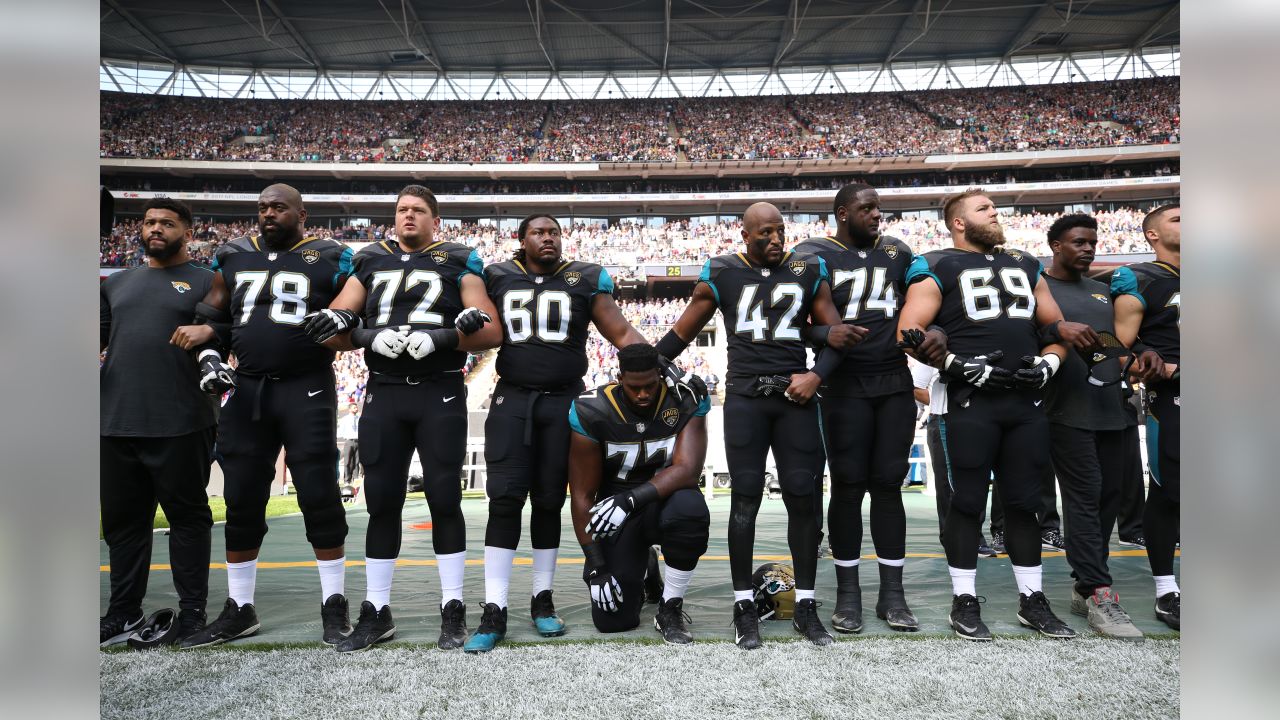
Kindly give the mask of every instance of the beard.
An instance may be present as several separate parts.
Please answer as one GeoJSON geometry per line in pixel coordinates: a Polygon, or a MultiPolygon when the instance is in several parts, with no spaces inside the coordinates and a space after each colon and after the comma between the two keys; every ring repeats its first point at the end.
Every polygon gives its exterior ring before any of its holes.
{"type": "Polygon", "coordinates": [[[858,225],[849,221],[846,225],[846,230],[848,234],[858,246],[866,246],[874,244],[880,235],[879,229],[869,230],[863,225],[858,225]]]}
{"type": "Polygon", "coordinates": [[[998,224],[984,224],[966,228],[965,239],[973,244],[988,249],[994,248],[1004,243],[1005,239],[1002,226],[998,224]]]}
{"type": "Polygon", "coordinates": [[[183,240],[179,240],[171,242],[166,241],[165,246],[158,248],[154,248],[151,244],[150,240],[144,241],[144,252],[147,257],[163,261],[173,257],[180,252],[184,244],[183,240]]]}

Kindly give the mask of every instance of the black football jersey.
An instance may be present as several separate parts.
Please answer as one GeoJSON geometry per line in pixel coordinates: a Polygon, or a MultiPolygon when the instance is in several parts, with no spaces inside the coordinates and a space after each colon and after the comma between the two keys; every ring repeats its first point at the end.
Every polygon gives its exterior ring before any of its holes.
{"type": "Polygon", "coordinates": [[[1021,357],[1039,355],[1038,323],[1035,318],[1036,304],[1034,289],[1043,268],[1037,258],[1016,248],[987,254],[955,248],[950,248],[926,253],[914,259],[908,272],[907,285],[920,281],[936,282],[942,293],[942,302],[935,322],[947,333],[949,351],[958,355],[979,356],[1001,349],[1005,355],[998,365],[1012,371],[1024,367],[1021,357]]]}
{"type": "MultiPolygon", "coordinates": [[[[367,290],[363,314],[365,328],[409,326],[415,331],[452,327],[459,312],[464,309],[461,297],[461,278],[469,273],[483,279],[483,264],[478,254],[470,247],[453,242],[437,242],[418,251],[405,250],[394,240],[386,240],[364,247],[354,258],[353,275],[367,290]]],[[[373,352],[364,353],[371,372],[402,376],[410,376],[457,370],[462,367],[468,353],[458,350],[439,350],[417,361],[407,352],[393,359],[373,352]]]]}
{"type": "Polygon", "coordinates": [[[248,374],[292,374],[325,367],[332,363],[335,352],[307,338],[301,327],[308,313],[328,307],[352,269],[353,252],[349,247],[333,239],[306,238],[288,250],[272,250],[255,237],[242,237],[219,247],[211,267],[222,274],[231,296],[232,349],[238,360],[238,369],[248,374]]]}
{"type": "Polygon", "coordinates": [[[1114,271],[1111,282],[1111,294],[1113,298],[1123,294],[1132,295],[1143,303],[1144,312],[1139,331],[1139,337],[1143,343],[1159,352],[1165,362],[1180,364],[1180,269],[1169,264],[1157,261],[1140,263],[1119,268],[1114,271]]]}
{"type": "Polygon", "coordinates": [[[907,365],[904,352],[897,346],[897,317],[905,298],[907,271],[915,255],[908,245],[896,238],[880,236],[871,247],[864,249],[844,245],[831,236],[810,238],[796,246],[795,250],[820,257],[825,261],[830,277],[833,299],[845,323],[862,326],[871,331],[864,340],[850,349],[830,380],[847,375],[882,375],[905,369],[907,365]]]}
{"type": "Polygon", "coordinates": [[[769,267],[759,266],[742,253],[713,257],[704,264],[699,280],[711,288],[724,319],[728,336],[728,373],[738,375],[764,375],[803,372],[808,367],[805,346],[800,336],[800,329],[809,317],[814,298],[821,283],[828,281],[828,272],[824,261],[820,257],[794,252],[787,252],[777,266],[769,267]]]}
{"type": "Polygon", "coordinates": [[[659,471],[671,465],[677,437],[691,418],[704,416],[711,410],[709,397],[696,404],[688,395],[682,400],[663,386],[653,409],[639,414],[626,403],[623,389],[618,384],[607,384],[576,398],[570,408],[569,419],[572,430],[597,442],[602,454],[603,470],[598,497],[604,497],[647,482],[659,471]]]}
{"type": "Polygon", "coordinates": [[[599,293],[613,294],[614,284],[607,271],[598,264],[572,261],[566,262],[550,275],[530,274],[522,263],[512,260],[488,265],[484,270],[488,294],[496,306],[505,334],[496,361],[497,374],[504,380],[526,387],[548,390],[555,390],[579,384],[587,371],[586,343],[593,299],[599,293]]]}

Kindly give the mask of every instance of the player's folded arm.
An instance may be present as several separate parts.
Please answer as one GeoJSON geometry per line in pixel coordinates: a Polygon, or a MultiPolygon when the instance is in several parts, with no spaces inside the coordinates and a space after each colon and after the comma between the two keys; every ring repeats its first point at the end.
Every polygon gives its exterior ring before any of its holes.
{"type": "Polygon", "coordinates": [[[462,336],[457,349],[471,352],[479,352],[501,346],[503,339],[503,331],[498,312],[487,291],[481,275],[469,273],[462,276],[459,282],[462,304],[468,308],[475,308],[484,313],[490,318],[480,329],[471,334],[462,336]]]}
{"type": "MultiPolygon", "coordinates": [[[[901,337],[904,331],[916,331],[925,334],[927,329],[932,332],[936,327],[931,325],[936,318],[941,307],[942,298],[941,289],[932,273],[921,273],[909,277],[906,298],[899,314],[898,332],[901,337]]],[[[922,362],[928,362],[927,358],[921,357],[917,351],[919,346],[903,347],[906,352],[922,362]]],[[[939,333],[942,328],[936,328],[939,333]]]]}

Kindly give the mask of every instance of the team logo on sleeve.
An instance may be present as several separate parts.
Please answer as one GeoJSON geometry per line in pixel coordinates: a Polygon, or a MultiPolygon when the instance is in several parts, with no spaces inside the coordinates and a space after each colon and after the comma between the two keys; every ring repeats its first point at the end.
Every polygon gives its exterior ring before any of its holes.
{"type": "Polygon", "coordinates": [[[447,251],[437,250],[429,253],[431,260],[438,264],[443,264],[448,260],[448,255],[447,251]]]}
{"type": "Polygon", "coordinates": [[[1098,293],[1093,293],[1092,297],[1100,302],[1105,304],[1109,304],[1109,300],[1106,295],[1098,293]]]}
{"type": "Polygon", "coordinates": [[[888,255],[890,259],[895,259],[899,251],[896,245],[890,244],[884,245],[884,252],[888,255]]]}
{"type": "Polygon", "coordinates": [[[797,276],[802,276],[807,267],[807,262],[803,260],[793,260],[788,263],[788,267],[793,274],[797,276]]]}
{"type": "Polygon", "coordinates": [[[664,423],[670,427],[675,427],[679,419],[679,410],[676,408],[668,408],[661,413],[661,418],[664,423]]]}
{"type": "Polygon", "coordinates": [[[312,249],[306,249],[301,252],[304,261],[308,264],[314,264],[320,259],[320,255],[319,251],[312,249]]]}
{"type": "Polygon", "coordinates": [[[1005,255],[1006,254],[1015,260],[1021,261],[1023,257],[1023,253],[1019,250],[1015,249],[1010,249],[1005,251],[1005,255]]]}
{"type": "Polygon", "coordinates": [[[571,286],[575,286],[582,280],[582,276],[581,272],[575,271],[572,271],[564,273],[564,279],[567,285],[571,286]]]}
{"type": "Polygon", "coordinates": [[[181,294],[191,290],[191,286],[187,282],[183,281],[172,281],[171,284],[173,288],[181,294]]]}

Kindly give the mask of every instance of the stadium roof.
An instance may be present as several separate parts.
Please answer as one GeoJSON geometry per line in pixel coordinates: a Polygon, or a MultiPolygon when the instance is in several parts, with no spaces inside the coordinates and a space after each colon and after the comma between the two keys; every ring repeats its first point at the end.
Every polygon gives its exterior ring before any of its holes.
{"type": "Polygon", "coordinates": [[[101,0],[100,54],[104,58],[198,66],[319,70],[530,71],[552,72],[705,70],[845,65],[943,59],[982,58],[1179,45],[1180,0],[595,0],[476,0],[469,2],[428,0],[101,0]]]}

